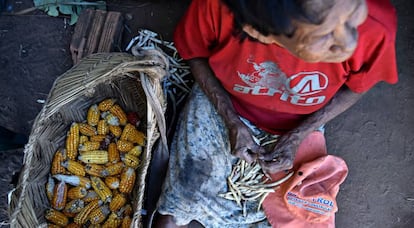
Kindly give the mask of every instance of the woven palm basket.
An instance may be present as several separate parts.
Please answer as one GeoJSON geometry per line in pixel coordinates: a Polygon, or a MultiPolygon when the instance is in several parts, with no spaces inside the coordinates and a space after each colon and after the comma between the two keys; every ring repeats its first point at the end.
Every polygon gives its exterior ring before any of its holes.
{"type": "Polygon", "coordinates": [[[120,106],[127,112],[133,111],[139,113],[146,131],[147,143],[141,156],[142,163],[137,170],[137,177],[132,195],[134,211],[133,220],[131,226],[136,227],[142,227],[141,212],[144,198],[145,180],[151,157],[151,151],[157,139],[161,138],[162,145],[166,146],[164,113],[166,105],[160,81],[167,73],[167,62],[159,52],[153,50],[143,52],[141,56],[134,56],[124,53],[117,53],[95,54],[85,58],[78,64],[56,79],[43,108],[35,120],[28,143],[25,147],[23,166],[17,186],[11,193],[9,205],[10,221],[11,227],[47,227],[44,216],[45,210],[50,207],[46,194],[45,185],[47,181],[54,152],[65,143],[66,134],[72,122],[84,120],[88,107],[106,98],[115,98],[120,106]]]}

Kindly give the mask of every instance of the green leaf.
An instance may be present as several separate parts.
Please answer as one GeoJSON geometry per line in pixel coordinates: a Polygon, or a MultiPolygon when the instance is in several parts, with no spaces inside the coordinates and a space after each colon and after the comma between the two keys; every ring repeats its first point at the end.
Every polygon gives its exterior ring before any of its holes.
{"type": "Polygon", "coordinates": [[[56,5],[50,5],[47,10],[47,14],[50,16],[56,17],[59,16],[59,12],[56,5]]]}
{"type": "Polygon", "coordinates": [[[70,25],[74,25],[77,21],[78,19],[78,15],[76,14],[71,14],[71,19],[69,23],[70,25]]]}
{"type": "Polygon", "coordinates": [[[71,5],[65,5],[59,4],[59,11],[63,14],[65,14],[70,15],[74,13],[73,9],[71,5]]]}

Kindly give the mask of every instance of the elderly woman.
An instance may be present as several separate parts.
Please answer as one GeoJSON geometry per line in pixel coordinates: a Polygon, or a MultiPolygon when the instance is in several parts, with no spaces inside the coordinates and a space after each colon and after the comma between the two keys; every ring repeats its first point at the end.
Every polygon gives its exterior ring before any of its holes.
{"type": "Polygon", "coordinates": [[[257,203],[247,205],[248,215],[244,218],[235,202],[218,197],[218,193],[227,192],[226,179],[238,157],[249,162],[258,162],[267,175],[291,168],[299,145],[306,136],[351,107],[367,91],[381,80],[392,84],[397,82],[395,51],[396,17],[394,9],[388,0],[214,0],[193,0],[189,8],[176,29],[175,44],[181,56],[188,61],[196,82],[187,104],[182,113],[172,145],[168,172],[158,209],[160,214],[155,225],[161,227],[184,227],[192,221],[196,221],[206,227],[235,227],[268,226],[263,211],[256,211],[257,203]],[[275,146],[265,148],[254,140],[259,137],[279,139],[275,146]]]}

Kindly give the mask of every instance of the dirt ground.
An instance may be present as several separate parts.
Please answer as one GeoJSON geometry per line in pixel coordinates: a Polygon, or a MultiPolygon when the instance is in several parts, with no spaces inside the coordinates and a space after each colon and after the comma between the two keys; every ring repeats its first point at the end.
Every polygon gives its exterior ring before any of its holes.
{"type": "MultiPolygon", "coordinates": [[[[328,152],[344,158],[349,167],[349,175],[342,185],[338,198],[339,211],[336,217],[336,225],[340,228],[376,227],[381,228],[414,228],[414,142],[414,75],[413,71],[414,59],[414,1],[392,0],[398,11],[399,22],[397,40],[397,56],[400,82],[395,85],[380,84],[370,91],[352,108],[328,124],[326,130],[328,152]]],[[[49,17],[38,11],[33,11],[23,15],[7,15],[6,8],[14,12],[31,7],[32,3],[28,0],[8,0],[0,18],[0,126],[24,135],[29,135],[32,122],[43,105],[36,100],[46,99],[54,79],[72,66],[69,50],[69,45],[74,26],[69,26],[66,19],[49,17]]],[[[176,23],[188,5],[189,0],[155,1],[122,0],[108,2],[108,9],[123,12],[127,19],[123,35],[123,49],[139,29],[146,28],[161,34],[166,40],[170,40],[176,23]]],[[[13,174],[19,170],[23,157],[23,149],[0,151],[0,186],[0,225],[7,225],[7,193],[12,187],[13,174]]]]}

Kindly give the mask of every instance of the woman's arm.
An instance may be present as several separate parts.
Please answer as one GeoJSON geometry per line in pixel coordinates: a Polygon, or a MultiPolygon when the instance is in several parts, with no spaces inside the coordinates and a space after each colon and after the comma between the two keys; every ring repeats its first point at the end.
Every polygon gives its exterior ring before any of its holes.
{"type": "Polygon", "coordinates": [[[250,130],[243,124],[234,108],[229,95],[222,86],[218,79],[215,77],[214,73],[210,67],[207,59],[203,58],[196,58],[188,61],[195,80],[200,86],[215,107],[217,111],[223,119],[229,132],[229,137],[231,145],[232,154],[242,158],[249,162],[255,161],[256,157],[254,153],[263,152],[261,147],[256,144],[253,139],[250,130]]]}
{"type": "Polygon", "coordinates": [[[347,110],[361,98],[363,94],[354,93],[344,85],[330,101],[330,102],[321,109],[312,114],[301,123],[298,127],[283,135],[275,146],[273,151],[269,153],[263,153],[259,155],[259,161],[265,173],[275,173],[282,170],[286,170],[292,168],[294,159],[299,145],[306,136],[342,113],[347,110]]]}

